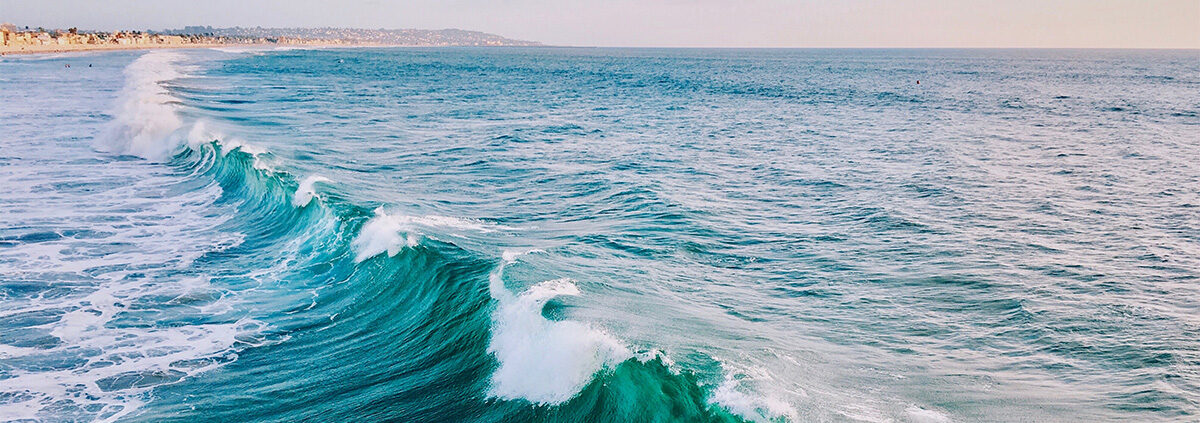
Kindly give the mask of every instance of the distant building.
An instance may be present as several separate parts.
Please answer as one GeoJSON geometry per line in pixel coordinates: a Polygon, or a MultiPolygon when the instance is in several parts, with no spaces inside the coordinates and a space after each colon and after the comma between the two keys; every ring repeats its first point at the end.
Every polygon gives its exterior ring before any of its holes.
{"type": "Polygon", "coordinates": [[[0,45],[9,45],[14,43],[13,39],[15,34],[18,33],[16,26],[10,23],[4,23],[0,25],[0,45]]]}

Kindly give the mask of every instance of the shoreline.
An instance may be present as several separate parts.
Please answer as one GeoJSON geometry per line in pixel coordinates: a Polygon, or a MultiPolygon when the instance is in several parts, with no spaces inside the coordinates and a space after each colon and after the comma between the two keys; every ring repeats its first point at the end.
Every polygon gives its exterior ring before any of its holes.
{"type": "Polygon", "coordinates": [[[174,49],[197,48],[236,47],[260,47],[272,44],[232,44],[210,43],[197,43],[195,44],[183,44],[157,45],[153,44],[143,45],[122,45],[118,44],[110,45],[78,44],[56,45],[40,45],[0,46],[0,55],[15,55],[61,53],[94,52],[99,51],[137,50],[150,49],[174,49]]]}
{"type": "Polygon", "coordinates": [[[15,55],[29,55],[59,53],[76,53],[133,50],[166,49],[197,49],[220,48],[257,48],[272,47],[317,48],[342,47],[348,48],[361,47],[405,47],[401,45],[396,45],[365,43],[348,44],[342,43],[191,43],[189,44],[145,44],[141,45],[115,44],[78,44],[56,45],[26,45],[16,46],[10,45],[0,46],[0,56],[15,55]]]}

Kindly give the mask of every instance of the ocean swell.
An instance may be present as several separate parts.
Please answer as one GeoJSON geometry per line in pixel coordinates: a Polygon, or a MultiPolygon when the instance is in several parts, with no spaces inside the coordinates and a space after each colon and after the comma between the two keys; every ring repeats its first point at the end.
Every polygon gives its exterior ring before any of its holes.
{"type": "MultiPolygon", "coordinates": [[[[135,60],[126,70],[127,82],[115,105],[113,121],[97,140],[102,150],[174,165],[195,175],[214,179],[221,188],[220,198],[237,205],[233,219],[238,225],[223,225],[246,234],[246,240],[235,247],[243,255],[261,257],[262,268],[245,269],[239,287],[250,287],[249,291],[285,286],[283,275],[300,275],[331,286],[315,286],[307,294],[258,292],[246,295],[279,296],[300,302],[284,306],[290,314],[324,309],[323,324],[339,324],[346,310],[324,308],[343,300],[323,300],[324,296],[352,297],[355,289],[382,289],[375,284],[427,284],[433,276],[407,273],[406,267],[425,260],[446,260],[445,255],[471,254],[449,241],[463,235],[515,230],[482,220],[434,215],[411,215],[380,207],[370,211],[358,205],[325,199],[318,190],[331,179],[316,174],[300,179],[274,165],[270,152],[232,136],[207,119],[183,122],[180,103],[162,84],[183,74],[177,68],[185,57],[172,53],[150,52],[135,60]],[[350,280],[365,286],[331,288],[350,280]],[[440,241],[423,247],[425,239],[440,241]]],[[[580,405],[604,396],[596,391],[604,388],[663,404],[655,411],[640,410],[638,403],[620,403],[618,414],[632,416],[688,415],[709,420],[735,420],[722,411],[723,407],[751,418],[787,419],[795,415],[785,404],[757,399],[728,385],[706,393],[692,374],[669,369],[664,354],[635,353],[629,346],[604,330],[582,322],[547,319],[542,313],[547,303],[557,297],[582,295],[578,286],[571,279],[552,279],[514,293],[505,286],[504,269],[525,254],[543,252],[535,250],[521,252],[507,251],[486,278],[490,302],[485,352],[495,363],[476,363],[490,367],[484,395],[493,400],[527,402],[570,415],[590,409],[580,405]]],[[[224,323],[194,326],[153,334],[167,340],[189,340],[185,345],[166,344],[175,352],[97,373],[90,382],[99,393],[106,378],[135,378],[112,386],[137,387],[136,391],[124,391],[120,411],[106,416],[118,418],[139,407],[148,390],[235,362],[241,349],[270,342],[243,342],[271,331],[271,324],[249,317],[224,323]],[[204,362],[178,374],[174,363],[198,360],[204,362]]],[[[65,326],[55,334],[67,342],[84,342],[83,333],[98,333],[115,343],[119,332],[100,330],[113,313],[99,307],[117,302],[107,297],[88,301],[95,305],[64,317],[65,326]]],[[[131,354],[158,345],[148,340],[140,345],[125,345],[121,351],[131,354]]],[[[0,350],[0,354],[21,354],[20,350],[0,350]]],[[[233,255],[222,251],[211,260],[233,255]]],[[[68,395],[64,390],[48,397],[68,395]]]]}

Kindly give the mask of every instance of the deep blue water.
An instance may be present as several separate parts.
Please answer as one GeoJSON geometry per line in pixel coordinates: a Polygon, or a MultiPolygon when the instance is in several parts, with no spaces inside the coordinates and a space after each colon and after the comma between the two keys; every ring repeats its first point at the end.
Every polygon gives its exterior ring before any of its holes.
{"type": "Polygon", "coordinates": [[[745,50],[513,49],[190,50],[0,58],[0,421],[864,421],[868,422],[1113,421],[1192,421],[1200,418],[1200,53],[1191,51],[1023,50],[745,50]]]}

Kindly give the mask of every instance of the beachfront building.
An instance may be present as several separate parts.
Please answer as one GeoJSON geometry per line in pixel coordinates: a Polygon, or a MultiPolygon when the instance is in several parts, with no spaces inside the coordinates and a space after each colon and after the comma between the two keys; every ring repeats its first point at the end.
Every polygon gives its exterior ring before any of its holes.
{"type": "Polygon", "coordinates": [[[10,23],[4,23],[0,25],[0,45],[8,45],[12,44],[15,36],[19,31],[17,30],[16,26],[10,23]]]}

